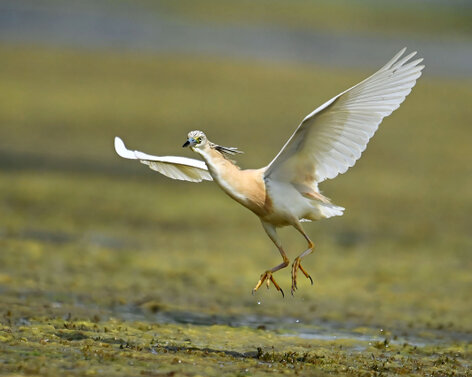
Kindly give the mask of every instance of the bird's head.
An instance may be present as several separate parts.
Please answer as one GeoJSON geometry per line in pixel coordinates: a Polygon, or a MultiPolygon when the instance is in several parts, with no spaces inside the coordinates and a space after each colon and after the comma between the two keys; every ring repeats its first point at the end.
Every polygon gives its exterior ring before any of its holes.
{"type": "Polygon", "coordinates": [[[183,144],[183,147],[200,148],[204,147],[207,144],[208,140],[206,136],[203,132],[198,130],[195,130],[188,133],[188,137],[187,141],[183,144]]]}

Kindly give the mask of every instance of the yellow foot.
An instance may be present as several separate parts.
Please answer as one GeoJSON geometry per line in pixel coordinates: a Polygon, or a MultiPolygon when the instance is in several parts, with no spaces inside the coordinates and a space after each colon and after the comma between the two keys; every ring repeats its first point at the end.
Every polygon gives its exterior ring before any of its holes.
{"type": "Polygon", "coordinates": [[[271,281],[278,292],[279,290],[284,298],[284,292],[276,282],[272,275],[272,271],[266,271],[261,275],[260,279],[255,287],[252,291],[253,296],[257,290],[261,287],[265,280],[267,288],[269,288],[270,284],[271,281]]]}
{"type": "Polygon", "coordinates": [[[292,285],[291,290],[292,296],[297,288],[297,272],[299,268],[305,276],[307,278],[310,280],[312,285],[313,285],[313,280],[311,277],[304,269],[301,265],[301,259],[297,257],[294,261],[292,265],[292,285]]]}

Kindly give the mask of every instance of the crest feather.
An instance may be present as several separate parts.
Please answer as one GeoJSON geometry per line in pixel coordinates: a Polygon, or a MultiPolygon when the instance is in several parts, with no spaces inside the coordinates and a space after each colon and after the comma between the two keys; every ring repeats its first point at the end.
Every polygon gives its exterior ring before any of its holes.
{"type": "Polygon", "coordinates": [[[230,157],[235,155],[245,153],[242,151],[238,150],[238,148],[234,147],[226,147],[212,143],[210,143],[210,146],[218,151],[227,159],[231,161],[230,157]]]}

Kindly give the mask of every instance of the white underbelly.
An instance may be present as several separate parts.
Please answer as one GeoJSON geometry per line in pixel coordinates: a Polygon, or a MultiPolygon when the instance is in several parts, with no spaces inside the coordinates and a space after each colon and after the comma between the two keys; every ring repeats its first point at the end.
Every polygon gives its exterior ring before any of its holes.
{"type": "Polygon", "coordinates": [[[295,221],[304,219],[309,220],[316,220],[338,215],[342,215],[343,208],[328,204],[303,196],[292,184],[283,182],[271,181],[266,181],[266,186],[272,202],[272,211],[264,220],[281,226],[291,224],[295,221]]]}
{"type": "Polygon", "coordinates": [[[271,220],[271,222],[280,223],[285,223],[289,224],[302,218],[308,213],[313,210],[313,207],[308,199],[302,196],[294,187],[294,186],[288,183],[278,182],[266,182],[267,191],[272,203],[272,210],[267,220],[271,220]]]}

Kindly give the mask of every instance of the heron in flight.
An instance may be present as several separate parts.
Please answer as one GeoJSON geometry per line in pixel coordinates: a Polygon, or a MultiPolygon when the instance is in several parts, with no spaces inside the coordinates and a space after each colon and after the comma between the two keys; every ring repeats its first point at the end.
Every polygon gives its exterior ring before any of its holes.
{"type": "Polygon", "coordinates": [[[390,115],[404,100],[420,76],[424,66],[419,64],[423,59],[411,60],[416,51],[405,56],[405,47],[379,70],[363,81],[334,97],[307,115],[274,159],[265,168],[241,170],[230,158],[240,152],[237,148],[221,146],[210,141],[202,131],[190,131],[184,145],[200,155],[202,160],[172,156],[155,156],[127,149],[120,138],[115,137],[115,149],[118,155],[124,158],[137,160],[164,175],[174,179],[196,182],[215,180],[224,192],[258,216],[266,233],[280,252],[282,263],[263,272],[253,290],[253,295],[265,282],[268,288],[271,284],[284,295],[283,291],[272,275],[289,265],[290,261],[277,234],[277,227],[292,226],[306,239],[308,247],[294,259],[291,268],[291,294],[297,289],[297,274],[299,270],[313,284],[312,278],[301,264],[302,259],[313,252],[314,244],[303,229],[301,223],[342,215],[344,208],[334,204],[318,190],[318,184],[345,172],[355,164],[384,117],[390,115]]]}

